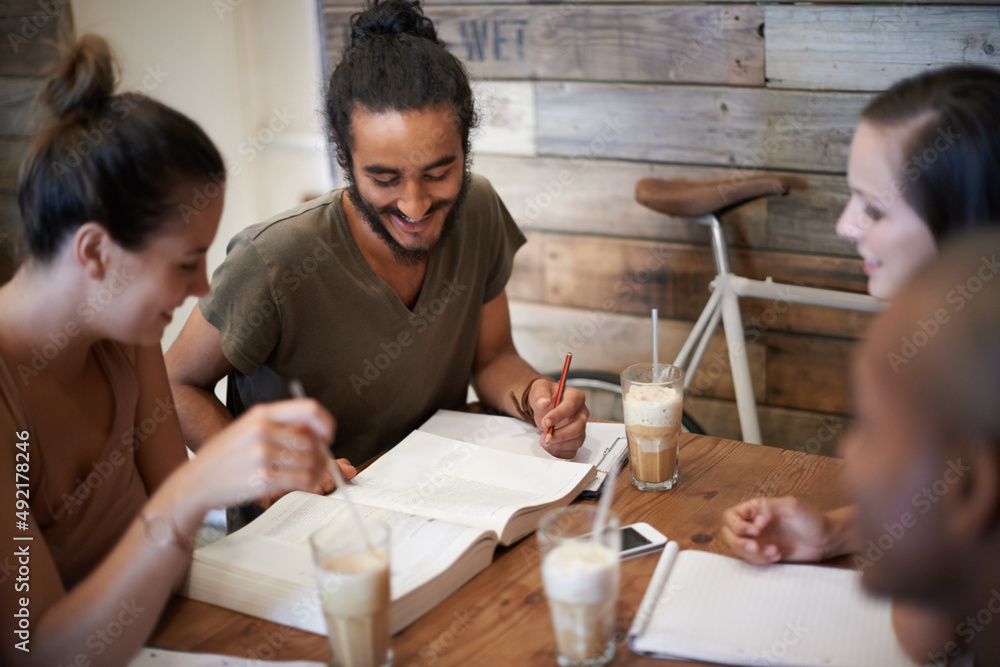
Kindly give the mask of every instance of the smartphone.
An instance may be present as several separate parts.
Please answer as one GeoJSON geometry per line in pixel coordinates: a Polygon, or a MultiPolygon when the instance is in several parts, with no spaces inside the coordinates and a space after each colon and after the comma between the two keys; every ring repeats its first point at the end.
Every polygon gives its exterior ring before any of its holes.
{"type": "Polygon", "coordinates": [[[668,540],[665,536],[647,523],[635,523],[621,528],[621,550],[620,559],[625,560],[647,554],[656,552],[663,549],[668,540]]]}

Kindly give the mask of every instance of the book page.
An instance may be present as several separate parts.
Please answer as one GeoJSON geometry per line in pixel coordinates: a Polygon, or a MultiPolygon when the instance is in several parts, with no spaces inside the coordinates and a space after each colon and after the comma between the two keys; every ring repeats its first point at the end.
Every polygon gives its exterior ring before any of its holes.
{"type": "Polygon", "coordinates": [[[305,544],[310,534],[342,511],[344,507],[343,501],[330,497],[297,491],[287,494],[274,503],[263,515],[229,537],[248,535],[261,535],[284,541],[305,544]]]}
{"type": "Polygon", "coordinates": [[[637,635],[629,639],[635,652],[742,665],[795,665],[913,667],[896,640],[892,629],[889,602],[872,598],[861,589],[858,572],[817,566],[782,564],[761,567],[716,554],[687,550],[678,553],[647,619],[637,619],[637,635]]]}
{"type": "Polygon", "coordinates": [[[592,466],[555,459],[548,460],[495,450],[419,431],[412,433],[351,481],[351,497],[359,502],[481,527],[501,534],[505,525],[515,513],[522,509],[554,502],[567,496],[593,471],[592,466]]]}
{"type": "MultiPolygon", "coordinates": [[[[447,410],[439,410],[418,429],[441,436],[503,451],[545,459],[555,459],[539,444],[540,430],[518,418],[447,410]]],[[[596,492],[608,473],[617,475],[627,454],[627,445],[623,423],[587,423],[586,439],[572,461],[593,465],[597,470],[597,478],[587,486],[586,491],[596,492]]]]}

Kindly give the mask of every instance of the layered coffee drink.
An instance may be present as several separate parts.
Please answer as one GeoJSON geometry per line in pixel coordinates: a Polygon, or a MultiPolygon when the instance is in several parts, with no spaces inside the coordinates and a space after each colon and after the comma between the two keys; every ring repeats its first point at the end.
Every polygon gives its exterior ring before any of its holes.
{"type": "Polygon", "coordinates": [[[390,663],[389,651],[390,637],[389,611],[390,605],[390,572],[388,555],[384,552],[374,552],[367,549],[330,556],[318,565],[316,573],[335,666],[342,667],[381,667],[390,663]]]}
{"type": "Polygon", "coordinates": [[[309,539],[313,551],[314,569],[319,595],[327,625],[334,667],[389,667],[392,661],[390,612],[391,600],[390,575],[390,534],[388,526],[380,521],[366,520],[362,523],[359,516],[352,523],[342,514],[314,532],[309,539]]]}
{"type": "Polygon", "coordinates": [[[630,464],[633,482],[641,490],[665,490],[672,487],[677,477],[678,447],[682,421],[683,391],[683,374],[674,367],[661,367],[658,377],[659,381],[654,382],[650,364],[641,364],[643,368],[631,367],[622,373],[623,385],[623,414],[629,450],[630,464]]]}
{"type": "Polygon", "coordinates": [[[617,551],[604,544],[586,538],[562,542],[546,554],[542,566],[543,582],[552,616],[560,665],[602,665],[614,655],[615,608],[619,581],[619,563],[617,551]]]}

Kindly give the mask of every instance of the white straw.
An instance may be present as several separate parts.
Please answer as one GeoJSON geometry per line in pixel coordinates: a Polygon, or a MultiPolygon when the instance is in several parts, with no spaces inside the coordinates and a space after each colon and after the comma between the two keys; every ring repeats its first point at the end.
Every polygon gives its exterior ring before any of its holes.
{"type": "Polygon", "coordinates": [[[606,526],[610,509],[611,501],[613,496],[615,475],[608,473],[602,485],[601,494],[598,509],[591,535],[591,541],[595,544],[600,543],[601,536],[606,526]]]}
{"type": "MultiPolygon", "coordinates": [[[[346,482],[343,478],[338,465],[335,460],[330,468],[333,474],[337,488],[340,492],[347,506],[349,513],[354,521],[369,551],[375,552],[374,546],[370,539],[362,521],[361,517],[350,498],[346,482]]],[[[291,395],[295,398],[306,398],[306,394],[304,388],[298,379],[294,379],[289,382],[289,388],[291,395]]],[[[331,449],[331,457],[333,456],[331,449]]]]}
{"type": "Polygon", "coordinates": [[[652,309],[653,353],[652,381],[657,381],[658,375],[658,337],[657,333],[658,319],[658,309],[652,309]]]}

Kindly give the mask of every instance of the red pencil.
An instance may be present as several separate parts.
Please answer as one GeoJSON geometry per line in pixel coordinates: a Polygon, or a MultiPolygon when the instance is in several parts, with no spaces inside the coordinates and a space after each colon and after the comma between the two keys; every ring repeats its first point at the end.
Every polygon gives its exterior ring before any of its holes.
{"type": "MultiPolygon", "coordinates": [[[[567,353],[558,387],[555,407],[561,403],[563,395],[566,380],[572,356],[572,353],[567,353]]],[[[548,428],[547,435],[552,435],[554,428],[554,424],[548,428]]]]}

